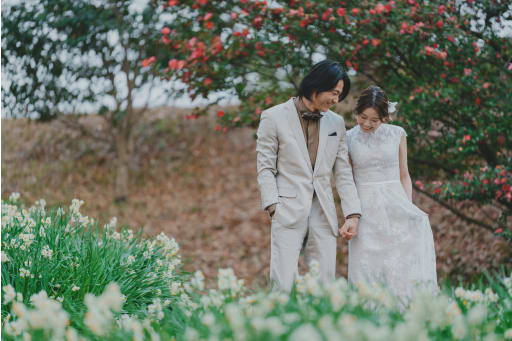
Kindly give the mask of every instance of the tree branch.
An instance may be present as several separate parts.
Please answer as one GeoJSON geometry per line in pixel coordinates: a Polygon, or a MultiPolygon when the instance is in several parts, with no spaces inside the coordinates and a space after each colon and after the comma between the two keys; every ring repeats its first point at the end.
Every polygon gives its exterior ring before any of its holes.
{"type": "Polygon", "coordinates": [[[486,229],[492,232],[497,228],[480,221],[467,216],[455,208],[445,201],[436,197],[429,193],[421,189],[413,183],[413,188],[441,205],[463,220],[469,223],[486,229]]]}

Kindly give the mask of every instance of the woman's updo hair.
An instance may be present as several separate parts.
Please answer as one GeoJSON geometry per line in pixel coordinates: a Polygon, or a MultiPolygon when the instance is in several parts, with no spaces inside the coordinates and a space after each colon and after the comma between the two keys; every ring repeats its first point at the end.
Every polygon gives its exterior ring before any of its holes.
{"type": "Polygon", "coordinates": [[[369,108],[373,108],[378,113],[379,117],[382,122],[386,122],[390,120],[388,109],[388,98],[385,92],[379,87],[375,85],[372,85],[364,90],[358,99],[355,111],[356,116],[360,114],[369,108]]]}

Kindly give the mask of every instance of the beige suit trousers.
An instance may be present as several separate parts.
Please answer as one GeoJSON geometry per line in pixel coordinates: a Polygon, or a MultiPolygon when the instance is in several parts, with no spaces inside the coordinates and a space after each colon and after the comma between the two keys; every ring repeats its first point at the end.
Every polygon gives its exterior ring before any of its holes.
{"type": "MultiPolygon", "coordinates": [[[[295,225],[284,227],[278,223],[275,219],[272,219],[271,230],[271,248],[270,271],[270,279],[272,291],[290,292],[298,275],[298,262],[300,253],[305,239],[307,238],[304,251],[305,260],[307,265],[311,264],[311,261],[317,261],[320,266],[320,281],[325,284],[335,279],[336,255],[336,237],[331,228],[324,212],[316,195],[314,194],[310,213],[305,220],[300,221],[295,225]]],[[[276,208],[276,213],[279,209],[279,202],[276,208]]]]}

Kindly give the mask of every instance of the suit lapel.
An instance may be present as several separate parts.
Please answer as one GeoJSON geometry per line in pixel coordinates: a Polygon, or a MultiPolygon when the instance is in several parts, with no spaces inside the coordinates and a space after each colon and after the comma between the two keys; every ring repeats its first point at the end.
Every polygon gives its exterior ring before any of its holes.
{"type": "Polygon", "coordinates": [[[311,161],[309,155],[306,144],[304,135],[297,111],[293,102],[293,99],[290,99],[287,104],[288,110],[288,120],[293,133],[303,157],[310,171],[313,172],[311,161]]]}
{"type": "Polygon", "coordinates": [[[318,147],[316,160],[315,164],[314,175],[316,174],[323,158],[324,157],[327,140],[327,136],[329,123],[329,118],[328,113],[325,113],[323,117],[320,119],[319,132],[319,143],[318,147]]]}

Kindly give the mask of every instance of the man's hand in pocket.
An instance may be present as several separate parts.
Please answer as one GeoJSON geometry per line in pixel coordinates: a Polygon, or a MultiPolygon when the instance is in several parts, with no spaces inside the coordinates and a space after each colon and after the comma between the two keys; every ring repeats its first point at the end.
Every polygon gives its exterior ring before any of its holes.
{"type": "Polygon", "coordinates": [[[276,205],[277,204],[274,204],[270,205],[267,209],[268,215],[269,213],[270,218],[272,218],[275,213],[276,205]]]}

